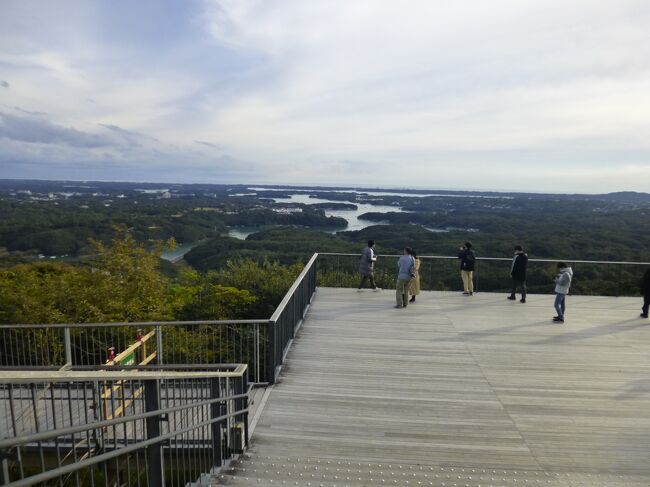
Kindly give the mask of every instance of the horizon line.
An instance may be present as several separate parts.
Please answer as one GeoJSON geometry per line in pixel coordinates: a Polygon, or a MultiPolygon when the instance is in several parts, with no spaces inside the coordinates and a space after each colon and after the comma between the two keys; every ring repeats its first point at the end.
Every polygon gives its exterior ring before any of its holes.
{"type": "Polygon", "coordinates": [[[560,195],[571,195],[590,196],[609,195],[619,193],[628,193],[644,195],[650,195],[650,193],[631,190],[618,190],[605,193],[561,192],[548,192],[537,190],[521,190],[465,188],[446,188],[416,187],[393,187],[350,185],[339,185],[317,184],[312,183],[304,184],[293,183],[285,184],[266,182],[251,183],[235,182],[222,183],[212,182],[182,182],[160,181],[140,181],[116,179],[52,179],[30,178],[6,178],[0,178],[0,181],[37,181],[41,182],[106,183],[147,184],[160,185],[181,185],[188,186],[192,185],[215,186],[244,186],[248,188],[252,186],[263,187],[273,187],[291,189],[312,189],[327,188],[333,190],[339,189],[356,190],[373,190],[383,192],[406,191],[442,191],[447,192],[513,194],[560,195]]]}

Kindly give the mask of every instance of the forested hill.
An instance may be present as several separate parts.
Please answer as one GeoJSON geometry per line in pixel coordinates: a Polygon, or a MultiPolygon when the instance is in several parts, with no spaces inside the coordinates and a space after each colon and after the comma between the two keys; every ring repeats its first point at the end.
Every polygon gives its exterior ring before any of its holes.
{"type": "Polygon", "coordinates": [[[381,193],[394,193],[407,194],[415,197],[432,194],[465,197],[505,197],[529,199],[608,201],[624,203],[650,203],[650,193],[644,192],[624,191],[605,193],[549,193],[434,189],[384,188],[372,188],[352,186],[311,186],[228,184],[207,184],[199,183],[189,184],[167,183],[86,181],[0,179],[0,195],[4,196],[18,191],[29,191],[42,194],[68,192],[90,195],[97,192],[102,192],[108,195],[141,190],[149,191],[168,190],[189,196],[252,192],[279,191],[283,194],[299,191],[311,194],[327,192],[381,193]],[[263,188],[263,191],[255,191],[250,188],[263,188]]]}
{"type": "MultiPolygon", "coordinates": [[[[75,322],[99,320],[238,318],[268,316],[313,252],[353,253],[351,257],[319,258],[319,281],[322,285],[357,286],[357,255],[371,238],[380,254],[399,254],[407,244],[422,254],[455,256],[462,241],[471,240],[479,257],[510,257],[514,244],[522,244],[531,258],[650,262],[650,194],[624,192],[605,195],[555,195],[441,191],[352,191],[346,188],[277,188],[240,185],[173,185],[121,183],[24,181],[0,181],[0,322],[75,322]],[[177,264],[161,261],[161,244],[171,238],[192,248],[177,264]]],[[[636,295],[643,266],[581,266],[576,270],[576,293],[636,295]]],[[[457,263],[452,261],[426,261],[422,283],[424,289],[455,289],[458,285],[457,263]]],[[[491,264],[481,262],[481,289],[503,291],[508,284],[508,262],[491,264]]],[[[551,292],[553,263],[532,266],[529,283],[532,292],[551,292]]],[[[394,259],[380,259],[376,277],[383,288],[394,284],[394,259]]]]}
{"type": "Polygon", "coordinates": [[[136,240],[144,243],[173,238],[179,243],[201,243],[186,258],[201,269],[222,265],[229,257],[244,256],[288,262],[317,250],[355,250],[369,237],[394,251],[408,244],[428,253],[453,255],[460,241],[473,240],[480,255],[488,256],[509,255],[512,245],[519,243],[527,247],[530,257],[646,261],[650,260],[650,249],[647,236],[650,232],[650,193],[623,192],[600,195],[585,195],[407,190],[376,190],[344,188],[230,185],[0,180],[0,265],[32,261],[47,255],[73,260],[92,254],[89,239],[109,242],[115,225],[126,225],[136,240]],[[350,215],[357,215],[367,228],[346,229],[350,215]],[[250,235],[245,241],[228,235],[242,228],[250,235]]]}

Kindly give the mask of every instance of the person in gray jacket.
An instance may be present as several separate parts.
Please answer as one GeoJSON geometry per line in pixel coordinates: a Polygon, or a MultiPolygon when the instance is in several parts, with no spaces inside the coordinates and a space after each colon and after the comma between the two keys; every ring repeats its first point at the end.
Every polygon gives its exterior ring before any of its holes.
{"type": "Polygon", "coordinates": [[[409,301],[408,294],[411,281],[415,276],[415,261],[412,255],[412,250],[409,246],[404,249],[404,254],[399,259],[397,264],[398,268],[398,271],[396,287],[396,299],[397,301],[396,308],[403,308],[407,307],[409,301]]]}
{"type": "Polygon", "coordinates": [[[374,251],[374,240],[369,240],[366,247],[362,252],[359,263],[359,272],[361,276],[361,280],[358,287],[359,292],[363,288],[367,280],[368,280],[373,290],[377,291],[381,290],[376,285],[374,278],[374,265],[377,259],[377,257],[374,251]]]}
{"type": "Polygon", "coordinates": [[[564,323],[564,317],[566,306],[565,301],[572,282],[573,273],[572,268],[568,266],[565,263],[561,262],[557,264],[558,273],[554,279],[556,285],[555,290],[556,296],[554,306],[558,316],[553,317],[554,322],[564,323]]]}

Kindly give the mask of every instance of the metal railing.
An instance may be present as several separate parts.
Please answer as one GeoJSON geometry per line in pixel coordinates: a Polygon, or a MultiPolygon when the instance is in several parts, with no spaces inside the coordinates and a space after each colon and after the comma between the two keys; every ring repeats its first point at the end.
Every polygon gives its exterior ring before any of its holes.
{"type": "MultiPolygon", "coordinates": [[[[28,367],[47,366],[68,367],[112,363],[129,364],[199,364],[244,363],[249,365],[250,381],[256,383],[274,383],[290,346],[316,290],[316,286],[358,287],[358,254],[344,253],[314,253],[269,319],[168,322],[31,325],[0,325],[0,366],[28,367]],[[114,348],[115,356],[111,356],[109,348],[114,348]]],[[[575,277],[572,287],[572,294],[633,295],[638,294],[638,284],[648,262],[564,260],[574,267],[575,277]]],[[[460,286],[457,258],[453,256],[422,255],[420,272],[421,288],[433,290],[459,290],[460,286]]],[[[476,291],[506,292],[510,290],[510,258],[489,258],[478,256],[474,275],[476,291]]],[[[556,259],[529,259],[527,284],[530,293],[552,293],[556,259]]],[[[379,255],[375,268],[375,278],[379,287],[394,288],[396,255],[379,255]]]]}
{"type": "Polygon", "coordinates": [[[264,379],[262,374],[266,366],[266,340],[264,333],[268,320],[222,320],[214,321],[111,323],[57,324],[49,325],[0,325],[0,366],[32,367],[43,366],[56,366],[63,367],[92,365],[97,366],[109,363],[132,364],[200,364],[245,363],[250,365],[251,380],[261,383],[264,379]]]}
{"type": "Polygon", "coordinates": [[[313,296],[316,291],[316,262],[319,254],[314,253],[273,314],[269,321],[267,331],[268,354],[267,363],[270,365],[267,370],[267,379],[268,383],[274,383],[297,331],[302,324],[305,315],[310,305],[313,296]]]}
{"type": "Polygon", "coordinates": [[[162,370],[114,371],[3,371],[0,387],[0,450],[2,466],[0,477],[5,485],[16,487],[42,483],[46,485],[156,486],[195,483],[213,472],[235,453],[241,452],[246,448],[248,440],[248,388],[245,364],[222,371],[166,371],[162,370]]]}
{"type": "MultiPolygon", "coordinates": [[[[566,259],[537,259],[529,258],[527,281],[529,293],[552,293],[554,288],[553,277],[557,273],[556,264],[562,261],[573,267],[575,277],[571,289],[572,294],[586,295],[635,296],[639,294],[639,284],[646,268],[650,266],[650,262],[603,261],[566,259]]],[[[421,288],[432,290],[457,290],[462,289],[457,256],[419,255],[421,288]]],[[[357,287],[359,283],[358,266],[359,254],[345,253],[319,253],[318,285],[333,287],[357,287]]],[[[476,260],[474,275],[475,290],[487,292],[509,292],[511,287],[510,270],[512,258],[479,257],[476,260]]],[[[380,255],[375,265],[375,280],[381,288],[395,288],[396,261],[400,255],[380,255]]]]}
{"type": "Polygon", "coordinates": [[[316,261],[318,254],[314,254],[290,288],[270,319],[194,321],[60,324],[36,324],[0,325],[0,366],[21,368],[51,366],[66,368],[81,366],[99,366],[109,364],[206,364],[247,363],[251,383],[274,383],[296,332],[300,326],[316,289],[316,261]]]}
{"type": "MultiPolygon", "coordinates": [[[[10,485],[54,484],[63,485],[154,485],[183,485],[199,481],[236,452],[245,448],[248,437],[247,383],[275,383],[293,340],[310,305],[317,286],[357,287],[359,254],[341,253],[314,253],[269,319],[171,322],[28,325],[0,325],[0,366],[10,367],[0,372],[0,458],[4,483],[10,485]],[[222,363],[248,364],[233,368],[222,363]]],[[[636,285],[649,262],[628,262],[564,260],[574,267],[576,277],[571,291],[577,294],[636,294],[636,285]]],[[[420,276],[422,289],[459,289],[458,265],[456,256],[421,256],[420,276]]],[[[477,258],[475,274],[476,291],[508,291],[511,258],[477,258]]],[[[556,259],[529,259],[528,286],[530,292],[552,292],[556,259]]],[[[380,287],[394,287],[396,255],[380,255],[374,273],[380,287]]]]}

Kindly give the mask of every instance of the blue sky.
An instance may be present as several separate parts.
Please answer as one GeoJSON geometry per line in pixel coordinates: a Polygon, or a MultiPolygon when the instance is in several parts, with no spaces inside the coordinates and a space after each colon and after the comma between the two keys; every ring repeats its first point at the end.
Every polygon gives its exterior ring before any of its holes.
{"type": "Polygon", "coordinates": [[[62,1],[1,0],[0,5],[0,178],[92,179],[179,182],[246,182],[574,192],[647,191],[650,168],[650,5],[646,0],[444,1],[215,1],[62,1]]]}

